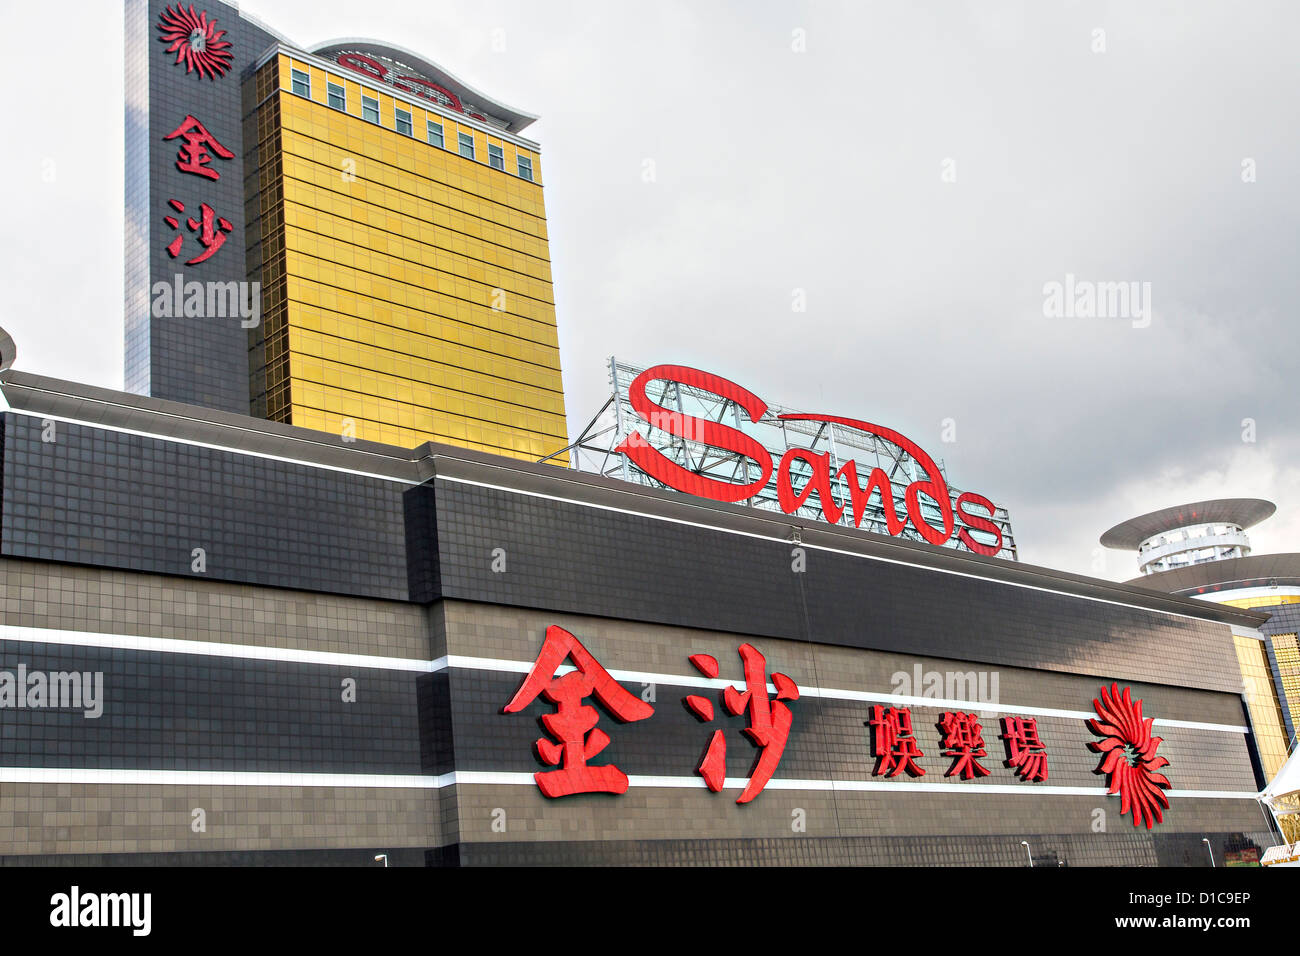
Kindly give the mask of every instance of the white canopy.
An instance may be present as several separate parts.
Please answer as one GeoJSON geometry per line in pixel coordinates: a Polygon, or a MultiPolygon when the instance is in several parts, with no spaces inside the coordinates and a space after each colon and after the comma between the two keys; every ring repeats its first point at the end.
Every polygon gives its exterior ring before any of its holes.
{"type": "Polygon", "coordinates": [[[1278,802],[1289,796],[1300,795],[1300,747],[1297,747],[1279,771],[1275,777],[1260,794],[1260,799],[1275,809],[1279,809],[1278,802]]]}

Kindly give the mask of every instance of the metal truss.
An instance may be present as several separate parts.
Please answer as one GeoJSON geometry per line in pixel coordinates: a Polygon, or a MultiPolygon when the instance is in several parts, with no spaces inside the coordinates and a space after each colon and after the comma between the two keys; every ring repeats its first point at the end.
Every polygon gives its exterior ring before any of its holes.
{"type": "MultiPolygon", "coordinates": [[[[672,413],[722,423],[745,432],[760,442],[777,462],[792,446],[830,454],[833,495],[847,507],[839,525],[854,526],[848,483],[836,474],[847,461],[856,460],[860,482],[876,467],[889,475],[896,515],[906,515],[905,490],[910,483],[927,478],[923,468],[901,448],[881,438],[833,423],[780,420],[780,415],[796,411],[771,404],[758,423],[752,423],[738,404],[706,391],[660,380],[646,389],[649,399],[672,413]]],[[[609,358],[610,395],[573,444],[540,460],[545,461],[569,450],[571,468],[653,487],[665,487],[626,460],[615,448],[633,432],[639,432],[649,445],[682,467],[704,476],[734,483],[753,482],[762,475],[749,458],[676,435],[646,422],[631,409],[627,387],[645,369],[609,358]]],[[[1003,545],[998,557],[1019,560],[1007,508],[998,505],[991,520],[1001,530],[1003,545]]],[[[888,535],[885,511],[879,495],[873,493],[858,528],[888,535]]],[[[775,472],[762,491],[746,502],[751,506],[780,512],[775,472]]],[[[790,515],[791,521],[826,522],[816,495],[790,515]]],[[[920,498],[924,519],[933,526],[943,527],[938,505],[922,494],[920,498]]],[[[796,459],[791,470],[794,487],[801,488],[812,472],[805,462],[796,459]]],[[[919,541],[924,540],[910,522],[898,537],[919,541]]],[[[961,490],[948,483],[953,509],[961,490]]],[[[967,550],[954,533],[947,546],[967,550]]],[[[980,532],[970,532],[981,541],[994,543],[980,532]]],[[[947,482],[945,467],[940,459],[937,466],[947,482]]]]}

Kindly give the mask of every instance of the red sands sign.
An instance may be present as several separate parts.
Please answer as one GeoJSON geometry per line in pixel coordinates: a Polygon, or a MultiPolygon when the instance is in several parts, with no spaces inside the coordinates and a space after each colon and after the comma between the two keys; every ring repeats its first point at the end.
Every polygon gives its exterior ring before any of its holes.
{"type": "Polygon", "coordinates": [[[418,96],[446,108],[485,122],[487,117],[466,107],[459,96],[442,85],[427,79],[407,74],[392,68],[376,57],[356,52],[342,52],[333,57],[337,64],[376,82],[387,84],[400,91],[418,96]]]}
{"type": "Polygon", "coordinates": [[[753,497],[766,487],[775,470],[779,505],[786,514],[794,513],[816,493],[825,520],[837,524],[851,505],[854,527],[859,526],[873,494],[879,493],[889,535],[900,535],[909,523],[930,544],[943,545],[955,535],[964,546],[976,553],[995,556],[1002,548],[1002,533],[992,518],[996,509],[991,499],[966,491],[953,502],[945,479],[933,459],[914,442],[893,429],[855,419],[819,414],[781,414],[779,420],[827,423],[873,435],[901,449],[919,465],[925,475],[905,487],[905,515],[897,514],[889,475],[882,468],[874,468],[863,483],[852,459],[832,475],[830,455],[803,448],[789,448],[777,465],[761,443],[738,428],[665,409],[647,397],[647,386],[658,379],[702,390],[735,403],[756,424],[767,411],[767,403],[745,388],[720,376],[687,367],[664,364],[643,371],[628,387],[628,400],[641,419],[673,435],[748,458],[759,468],[759,478],[743,483],[710,478],[684,468],[654,448],[638,431],[633,433],[616,449],[651,477],[676,490],[722,502],[739,502],[753,497]],[[931,498],[938,510],[940,525],[931,525],[922,514],[920,496],[931,498]],[[800,461],[810,469],[810,477],[796,491],[791,468],[800,461]],[[833,482],[842,480],[849,486],[849,501],[837,501],[830,490],[833,482]],[[971,529],[993,536],[995,542],[989,545],[973,537],[971,529]]]}

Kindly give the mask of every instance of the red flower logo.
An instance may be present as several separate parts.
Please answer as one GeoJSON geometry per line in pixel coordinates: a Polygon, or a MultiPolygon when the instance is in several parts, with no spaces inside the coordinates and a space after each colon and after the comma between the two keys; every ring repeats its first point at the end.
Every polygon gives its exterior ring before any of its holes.
{"type": "Polygon", "coordinates": [[[216,19],[209,19],[206,10],[196,14],[192,3],[187,11],[180,3],[174,8],[169,5],[161,15],[158,27],[162,34],[160,40],[169,44],[166,53],[177,52],[176,64],[185,63],[187,74],[197,70],[198,74],[213,79],[221,76],[229,69],[233,56],[229,51],[232,44],[221,39],[227,31],[216,29],[216,19]]]}
{"type": "Polygon", "coordinates": [[[1155,754],[1163,739],[1151,735],[1153,719],[1142,717],[1142,700],[1132,701],[1130,688],[1126,687],[1121,695],[1116,682],[1108,691],[1103,685],[1100,699],[1092,701],[1098,719],[1087,719],[1088,728],[1102,739],[1087,746],[1104,757],[1094,773],[1109,775],[1109,793],[1121,796],[1121,815],[1131,812],[1134,827],[1143,823],[1149,829],[1162,820],[1162,809],[1170,806],[1163,790],[1172,786],[1167,778],[1156,771],[1169,764],[1168,760],[1155,754]]]}

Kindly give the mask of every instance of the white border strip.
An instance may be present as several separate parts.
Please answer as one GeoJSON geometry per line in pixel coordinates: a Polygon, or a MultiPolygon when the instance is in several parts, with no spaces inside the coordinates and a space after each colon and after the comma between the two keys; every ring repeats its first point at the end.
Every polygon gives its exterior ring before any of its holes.
{"type": "MultiPolygon", "coordinates": [[[[526,674],[532,668],[532,662],[457,655],[447,655],[431,661],[419,659],[138,636],[115,635],[93,632],[0,625],[0,641],[11,641],[127,650],[404,671],[416,673],[434,673],[453,668],[505,673],[526,674]]],[[[801,696],[837,700],[882,703],[906,706],[959,708],[980,713],[1009,713],[1082,720],[1096,717],[1091,712],[966,700],[828,688],[800,687],[801,696]]],[[[609,673],[621,682],[665,685],[720,690],[734,683],[728,679],[612,669],[609,673]]],[[[1240,734],[1249,733],[1245,726],[1156,718],[1155,726],[1240,734]]],[[[570,664],[556,669],[559,675],[574,669],[570,664]]],[[[776,687],[769,683],[769,692],[776,693],[776,687]]]]}
{"type": "Polygon", "coordinates": [[[330,665],[424,672],[438,670],[437,662],[427,660],[229,643],[109,634],[94,632],[0,625],[0,641],[8,641],[94,647],[151,652],[330,665]]]}
{"type": "MultiPolygon", "coordinates": [[[[99,769],[63,768],[0,768],[0,783],[52,783],[71,784],[314,787],[413,789],[440,789],[450,786],[537,786],[533,773],[460,771],[437,775],[396,775],[99,769]]],[[[954,794],[1040,795],[1105,797],[1106,787],[1067,787],[1061,786],[921,783],[912,781],[772,779],[765,785],[767,790],[842,792],[877,792],[900,791],[954,794]]],[[[705,781],[698,776],[628,776],[630,788],[706,789],[705,781]]],[[[1171,798],[1257,800],[1254,792],[1171,790],[1165,792],[1171,798]]],[[[747,784],[746,778],[725,778],[724,787],[741,791],[747,784]]]]}
{"type": "Polygon", "coordinates": [[[30,783],[229,786],[293,786],[306,787],[438,789],[455,783],[453,773],[439,776],[317,773],[299,772],[183,771],[76,768],[22,768],[0,767],[0,783],[30,783]]]}
{"type": "MultiPolygon", "coordinates": [[[[11,407],[6,409],[15,415],[60,422],[177,444],[297,465],[305,467],[382,480],[409,486],[417,486],[420,482],[393,476],[284,456],[228,445],[220,445],[177,436],[139,430],[106,423],[89,421],[11,407]]],[[[307,447],[337,450],[335,446],[261,432],[254,433],[268,438],[299,442],[307,447]]],[[[238,427],[192,419],[177,418],[180,422],[190,421],[219,428],[238,427]]],[[[105,402],[111,407],[135,413],[149,411],[105,402]]],[[[41,391],[31,387],[8,382],[2,383],[16,389],[41,391]]],[[[415,465],[415,460],[390,459],[400,464],[415,465]]],[[[355,454],[370,454],[352,449],[343,449],[355,454]]],[[[46,392],[64,397],[65,393],[46,392]]]]}

